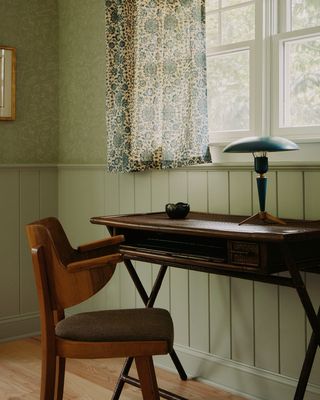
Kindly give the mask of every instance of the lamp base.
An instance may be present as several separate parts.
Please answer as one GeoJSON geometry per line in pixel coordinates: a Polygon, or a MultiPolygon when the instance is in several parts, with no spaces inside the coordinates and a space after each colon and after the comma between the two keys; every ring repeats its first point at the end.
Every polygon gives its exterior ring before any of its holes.
{"type": "Polygon", "coordinates": [[[248,222],[258,218],[259,219],[265,222],[268,221],[279,224],[286,225],[286,222],[270,214],[265,211],[261,211],[245,219],[238,224],[241,225],[248,222]]]}

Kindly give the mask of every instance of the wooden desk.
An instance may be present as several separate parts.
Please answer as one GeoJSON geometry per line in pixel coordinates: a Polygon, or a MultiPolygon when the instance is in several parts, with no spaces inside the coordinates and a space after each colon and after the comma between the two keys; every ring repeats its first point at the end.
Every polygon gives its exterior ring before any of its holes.
{"type": "MultiPolygon", "coordinates": [[[[92,223],[106,225],[111,235],[124,234],[127,241],[120,247],[125,259],[125,264],[146,307],[153,306],[168,266],[194,270],[292,287],[297,291],[313,331],[301,372],[294,399],[299,400],[303,399],[317,348],[320,343],[320,312],[316,313],[301,276],[301,271],[320,272],[320,222],[293,220],[287,220],[287,225],[272,225],[264,223],[238,225],[244,216],[235,216],[190,212],[185,220],[169,219],[165,213],[134,214],[91,218],[92,223]],[[143,261],[162,265],[149,297],[146,292],[130,260],[143,261]],[[289,271],[289,277],[277,276],[276,272],[289,271]]],[[[178,358],[173,351],[172,357],[182,380],[187,378],[178,358]]],[[[180,399],[168,393],[163,393],[162,397],[169,399],[180,399]]]]}

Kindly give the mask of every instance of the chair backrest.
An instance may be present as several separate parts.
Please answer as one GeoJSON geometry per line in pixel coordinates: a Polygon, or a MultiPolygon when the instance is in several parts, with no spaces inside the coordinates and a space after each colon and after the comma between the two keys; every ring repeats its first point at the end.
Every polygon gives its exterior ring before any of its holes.
{"type": "Polygon", "coordinates": [[[88,258],[88,254],[82,254],[72,247],[58,219],[51,217],[31,223],[26,226],[27,235],[32,254],[35,277],[39,300],[41,309],[45,305],[45,313],[52,311],[62,312],[66,308],[78,304],[92,296],[102,288],[109,280],[114,272],[116,264],[108,264],[101,267],[101,265],[87,269],[72,272],[66,267],[69,263],[83,259],[88,258]]]}

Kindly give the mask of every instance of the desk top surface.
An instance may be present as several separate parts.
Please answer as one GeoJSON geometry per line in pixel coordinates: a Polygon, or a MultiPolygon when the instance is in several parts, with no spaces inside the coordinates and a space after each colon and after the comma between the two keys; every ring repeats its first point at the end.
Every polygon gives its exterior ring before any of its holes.
{"type": "Polygon", "coordinates": [[[250,240],[277,241],[298,241],[309,240],[315,238],[320,238],[320,221],[286,220],[286,225],[272,224],[260,221],[238,225],[245,217],[239,216],[194,212],[190,212],[185,219],[170,219],[165,212],[156,212],[158,213],[133,214],[93,217],[90,221],[95,224],[99,224],[114,228],[125,229],[130,229],[189,235],[222,237],[223,238],[234,238],[250,240]]]}

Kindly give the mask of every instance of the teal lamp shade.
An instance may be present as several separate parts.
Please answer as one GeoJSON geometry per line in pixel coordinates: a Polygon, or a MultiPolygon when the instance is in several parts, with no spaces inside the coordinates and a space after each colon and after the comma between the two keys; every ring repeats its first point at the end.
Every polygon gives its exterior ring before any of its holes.
{"type": "Polygon", "coordinates": [[[254,167],[257,174],[260,174],[257,178],[257,185],[260,209],[259,213],[248,218],[241,222],[241,224],[257,217],[257,216],[264,221],[268,220],[268,221],[285,224],[284,222],[278,218],[273,216],[265,211],[265,207],[267,186],[267,179],[264,175],[268,170],[268,161],[267,152],[291,151],[300,149],[297,144],[285,138],[279,137],[272,137],[254,136],[240,139],[231,143],[224,148],[223,152],[234,153],[252,153],[254,157],[254,167]]]}
{"type": "Polygon", "coordinates": [[[231,143],[224,148],[223,152],[236,153],[246,153],[269,152],[274,152],[285,151],[298,150],[299,148],[297,144],[285,138],[279,137],[267,137],[251,136],[253,137],[248,137],[237,140],[231,143]]]}

